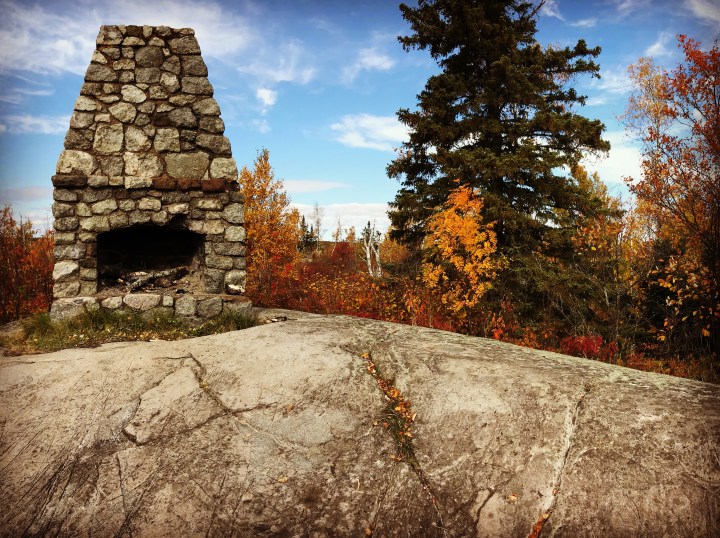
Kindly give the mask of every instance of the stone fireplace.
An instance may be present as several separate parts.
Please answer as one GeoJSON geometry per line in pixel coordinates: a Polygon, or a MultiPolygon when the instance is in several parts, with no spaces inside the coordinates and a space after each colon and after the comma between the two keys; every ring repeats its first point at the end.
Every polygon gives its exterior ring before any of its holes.
{"type": "Polygon", "coordinates": [[[72,315],[88,308],[166,309],[178,315],[209,317],[228,309],[247,308],[250,304],[243,295],[245,283],[245,241],[243,197],[237,186],[237,169],[228,139],[224,135],[224,125],[193,30],[145,26],[102,26],[71,120],[53,180],[54,190],[53,210],[55,237],[54,300],[51,312],[54,316],[72,315]]]}

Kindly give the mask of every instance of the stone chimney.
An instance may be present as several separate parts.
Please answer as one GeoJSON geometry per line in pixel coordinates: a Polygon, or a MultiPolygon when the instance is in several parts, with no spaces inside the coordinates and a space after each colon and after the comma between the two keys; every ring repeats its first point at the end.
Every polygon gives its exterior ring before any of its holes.
{"type": "Polygon", "coordinates": [[[55,237],[54,300],[51,312],[55,317],[75,314],[87,308],[131,308],[144,311],[159,307],[183,316],[210,317],[230,308],[247,307],[249,303],[243,296],[245,281],[245,241],[243,197],[237,186],[237,169],[201,53],[193,29],[143,26],[102,26],[71,120],[53,180],[54,190],[53,210],[55,237]]]}

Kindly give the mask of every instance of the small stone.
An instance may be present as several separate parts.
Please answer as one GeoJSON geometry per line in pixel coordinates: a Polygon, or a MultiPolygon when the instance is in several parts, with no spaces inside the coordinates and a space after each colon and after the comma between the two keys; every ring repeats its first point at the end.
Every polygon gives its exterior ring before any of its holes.
{"type": "Polygon", "coordinates": [[[204,224],[204,233],[208,235],[217,235],[222,234],[225,229],[225,225],[222,221],[218,219],[219,220],[206,220],[204,224]]]}
{"type": "Polygon", "coordinates": [[[134,71],[131,71],[127,70],[129,71],[124,71],[120,72],[119,81],[119,82],[124,83],[130,83],[135,82],[135,75],[134,71]]]}
{"type": "Polygon", "coordinates": [[[171,51],[176,54],[200,54],[200,48],[195,37],[191,36],[184,36],[186,37],[177,38],[169,40],[169,47],[171,51]]]}
{"type": "Polygon", "coordinates": [[[217,116],[221,114],[220,108],[217,102],[214,98],[205,98],[195,102],[193,105],[193,110],[196,114],[217,116]]]}
{"type": "Polygon", "coordinates": [[[136,81],[139,83],[145,83],[149,84],[156,83],[160,81],[161,73],[160,69],[156,67],[143,67],[135,69],[136,81]]]}
{"type": "Polygon", "coordinates": [[[174,128],[158,128],[154,138],[154,148],[158,151],[168,151],[175,152],[180,151],[179,134],[178,130],[174,128]]]}
{"type": "Polygon", "coordinates": [[[50,315],[51,319],[68,319],[82,314],[86,311],[86,307],[96,304],[96,299],[92,297],[73,297],[79,290],[79,283],[75,283],[77,288],[76,293],[63,293],[59,296],[54,290],[54,294],[57,299],[53,301],[51,308],[50,315]]]}
{"type": "Polygon", "coordinates": [[[54,248],[54,258],[57,260],[78,260],[84,257],[85,253],[85,247],[83,244],[63,245],[56,245],[54,248]]]}
{"type": "Polygon", "coordinates": [[[246,251],[245,250],[245,246],[240,243],[232,242],[218,242],[213,244],[212,249],[214,253],[222,255],[231,256],[244,256],[246,251]]]}
{"type": "Polygon", "coordinates": [[[245,231],[244,227],[240,226],[230,226],[225,229],[224,237],[226,241],[233,242],[241,242],[245,240],[245,231]]]}
{"type": "Polygon", "coordinates": [[[123,176],[124,162],[122,156],[112,156],[98,156],[97,158],[100,168],[102,174],[106,176],[123,176]]]}
{"type": "Polygon", "coordinates": [[[125,212],[131,211],[135,209],[136,207],[136,201],[134,200],[129,199],[126,199],[118,201],[118,205],[121,210],[125,212]]]}
{"type": "Polygon", "coordinates": [[[163,47],[165,46],[165,42],[160,38],[156,37],[152,37],[148,42],[148,45],[153,46],[159,47],[163,47]]]}
{"type": "Polygon", "coordinates": [[[109,95],[105,96],[102,96],[98,97],[98,100],[106,104],[109,104],[114,103],[120,100],[120,97],[116,95],[109,95]]]}
{"type": "Polygon", "coordinates": [[[192,95],[184,94],[179,94],[170,97],[169,100],[172,104],[179,106],[184,106],[195,101],[196,97],[192,95]]]}
{"type": "Polygon", "coordinates": [[[164,295],[163,294],[161,303],[163,307],[173,307],[174,303],[174,300],[172,296],[168,295],[164,295]]]}
{"type": "Polygon", "coordinates": [[[144,127],[150,124],[151,120],[150,116],[146,114],[138,114],[134,123],[138,126],[140,127],[144,127]]]}
{"type": "Polygon", "coordinates": [[[80,272],[80,276],[81,280],[96,280],[97,278],[97,269],[95,268],[82,268],[81,266],[80,272]]]}
{"type": "Polygon", "coordinates": [[[146,46],[138,49],[135,54],[135,60],[138,66],[143,67],[160,67],[164,61],[164,56],[160,47],[152,46],[146,46]]]}
{"type": "Polygon", "coordinates": [[[146,101],[139,105],[137,108],[139,112],[147,114],[154,112],[155,108],[155,103],[151,101],[146,101]]]}
{"type": "Polygon", "coordinates": [[[181,66],[180,59],[176,56],[169,56],[165,61],[162,66],[163,70],[176,75],[180,74],[181,66]]]}
{"type": "Polygon", "coordinates": [[[94,114],[86,112],[74,112],[71,117],[70,123],[70,127],[78,129],[86,129],[91,126],[94,122],[94,114]]]}
{"type": "Polygon", "coordinates": [[[129,126],[126,131],[125,136],[125,146],[127,151],[136,152],[148,150],[151,146],[150,140],[142,130],[133,126],[129,126]]]}
{"type": "Polygon", "coordinates": [[[191,128],[195,128],[197,125],[197,120],[195,116],[192,111],[188,108],[181,108],[170,111],[168,114],[168,117],[173,125],[180,127],[191,128]]]}
{"type": "Polygon", "coordinates": [[[123,145],[123,132],[122,125],[116,124],[111,125],[102,125],[97,128],[94,139],[93,148],[100,153],[112,153],[120,151],[123,145]]]}
{"type": "Polygon", "coordinates": [[[130,36],[123,39],[122,44],[126,46],[134,46],[145,45],[146,43],[144,40],[138,37],[134,37],[130,36]]]}
{"type": "Polygon", "coordinates": [[[95,122],[98,123],[109,123],[111,119],[111,118],[110,114],[105,113],[103,114],[96,114],[94,118],[95,122]]]}
{"type": "Polygon", "coordinates": [[[96,101],[88,97],[80,95],[76,101],[74,106],[74,110],[79,111],[96,111],[102,108],[96,101]]]}
{"type": "Polygon", "coordinates": [[[240,292],[240,293],[244,292],[246,281],[246,272],[243,270],[236,270],[227,271],[224,280],[227,289],[228,286],[232,286],[231,290],[232,289],[240,292]]]}
{"type": "Polygon", "coordinates": [[[95,50],[91,58],[91,62],[94,63],[103,64],[103,65],[108,63],[108,60],[105,55],[102,54],[99,50],[95,50]]]}
{"type": "Polygon", "coordinates": [[[118,296],[112,296],[114,297],[109,297],[101,301],[101,306],[109,310],[114,310],[119,309],[122,305],[123,301],[122,297],[118,296]]]}
{"type": "Polygon", "coordinates": [[[223,202],[216,198],[210,198],[205,197],[201,198],[195,199],[193,206],[195,208],[206,210],[221,210],[223,207],[223,202]]]}
{"type": "Polygon", "coordinates": [[[123,301],[126,305],[135,310],[142,311],[146,311],[156,307],[160,303],[161,297],[159,294],[143,293],[136,293],[134,294],[129,294],[124,296],[123,301]]]}
{"type": "MultiPolygon", "coordinates": [[[[57,299],[75,297],[77,296],[80,290],[80,283],[76,280],[65,282],[56,282],[53,286],[53,297],[57,299]]],[[[82,304],[80,312],[84,312],[84,307],[82,304]]],[[[53,317],[53,311],[51,306],[51,317],[53,317]]],[[[53,303],[53,308],[55,304],[53,303]]]]}
{"type": "Polygon", "coordinates": [[[54,232],[54,240],[56,245],[60,245],[71,244],[75,243],[76,238],[76,234],[71,232],[54,232]]]}
{"type": "Polygon", "coordinates": [[[127,227],[129,224],[129,219],[126,213],[121,212],[119,213],[114,213],[108,216],[111,229],[115,229],[127,227]]]}
{"type": "Polygon", "coordinates": [[[165,158],[167,171],[170,176],[176,178],[201,179],[204,175],[208,168],[209,162],[209,158],[207,154],[203,152],[195,152],[191,153],[179,153],[167,154],[165,158]]]}
{"type": "Polygon", "coordinates": [[[209,254],[205,258],[206,263],[207,267],[219,269],[223,269],[228,270],[233,268],[233,257],[209,254]]]}
{"type": "Polygon", "coordinates": [[[224,132],[225,126],[223,120],[216,116],[205,116],[200,119],[199,124],[199,129],[212,133],[221,134],[224,132]]]}
{"type": "Polygon", "coordinates": [[[165,211],[153,211],[151,218],[152,222],[158,225],[162,225],[166,224],[169,218],[169,214],[165,211]]]}
{"type": "Polygon", "coordinates": [[[100,46],[98,48],[100,52],[110,59],[115,60],[119,59],[121,54],[119,47],[111,46],[100,46]]]}
{"type": "Polygon", "coordinates": [[[148,98],[145,94],[141,89],[136,86],[130,85],[124,85],[121,90],[121,93],[124,101],[131,103],[140,103],[144,102],[148,98]]]}
{"type": "Polygon", "coordinates": [[[110,107],[109,110],[112,115],[120,121],[124,123],[130,123],[134,120],[137,113],[136,109],[133,105],[124,102],[120,102],[110,107]]]}
{"type": "Polygon", "coordinates": [[[238,171],[234,158],[214,158],[210,167],[210,178],[238,179],[238,171]]]}
{"type": "Polygon", "coordinates": [[[64,145],[65,149],[88,150],[92,148],[92,142],[94,133],[92,131],[85,129],[69,129],[65,136],[64,145]]]}
{"type": "Polygon", "coordinates": [[[88,186],[97,188],[98,187],[104,187],[109,185],[109,179],[107,176],[97,175],[93,175],[88,177],[88,186]]]}
{"type": "Polygon", "coordinates": [[[137,205],[138,209],[143,210],[158,211],[161,207],[161,202],[159,199],[148,197],[144,197],[139,200],[137,205]]]}
{"type": "Polygon", "coordinates": [[[110,228],[108,218],[107,216],[94,216],[90,217],[81,219],[80,224],[80,228],[85,231],[96,232],[101,232],[108,231],[110,228]]]}
{"type": "Polygon", "coordinates": [[[69,190],[65,189],[61,189],[55,188],[57,189],[53,189],[53,200],[59,201],[74,202],[78,200],[78,196],[76,192],[69,190]]]}
{"type": "Polygon", "coordinates": [[[110,199],[101,201],[92,204],[91,209],[93,214],[99,214],[104,215],[108,214],[117,209],[118,205],[115,199],[110,199]]]}
{"type": "Polygon", "coordinates": [[[125,176],[124,181],[124,185],[126,189],[132,189],[147,188],[152,186],[152,178],[148,178],[131,176],[125,176]]]}
{"type": "Polygon", "coordinates": [[[93,203],[101,200],[105,200],[113,197],[113,191],[110,189],[86,189],[82,194],[82,201],[88,203],[93,203]]]}
{"type": "Polygon", "coordinates": [[[222,311],[222,297],[212,297],[198,301],[197,306],[197,313],[199,317],[206,318],[211,318],[219,315],[222,311]]]}
{"type": "Polygon", "coordinates": [[[182,91],[190,94],[199,95],[213,95],[213,88],[209,81],[204,77],[183,77],[181,87],[182,85],[182,91]]]}
{"type": "Polygon", "coordinates": [[[71,174],[90,175],[94,171],[96,164],[94,157],[89,153],[77,150],[63,150],[57,163],[57,174],[71,174]]]}
{"type": "Polygon", "coordinates": [[[85,80],[91,82],[115,81],[119,78],[116,72],[108,66],[99,64],[91,63],[88,68],[85,75],[85,80]]]}
{"type": "Polygon", "coordinates": [[[82,202],[76,205],[76,212],[77,216],[82,217],[88,217],[92,216],[92,211],[90,205],[86,203],[82,202]]]}
{"type": "Polygon", "coordinates": [[[117,71],[134,70],[136,65],[134,60],[129,58],[121,58],[123,59],[116,60],[113,64],[113,68],[117,71]]]}
{"type": "Polygon", "coordinates": [[[133,47],[129,46],[125,46],[121,48],[121,53],[124,58],[134,58],[134,56],[135,52],[133,47]]]}
{"type": "Polygon", "coordinates": [[[209,150],[216,154],[223,155],[229,155],[231,151],[229,140],[224,135],[199,134],[196,139],[196,144],[201,147],[209,150]]]}
{"type": "Polygon", "coordinates": [[[119,27],[114,25],[103,25],[100,29],[96,42],[97,45],[111,45],[120,44],[122,40],[123,36],[121,31],[119,27]]]}
{"type": "Polygon", "coordinates": [[[197,55],[189,55],[181,58],[182,69],[184,76],[207,76],[208,73],[206,65],[201,56],[197,55]]]}
{"type": "Polygon", "coordinates": [[[55,263],[53,271],[53,280],[56,281],[66,280],[71,277],[77,275],[79,272],[79,263],[76,261],[60,261],[55,263]]]}
{"type": "MultiPolygon", "coordinates": [[[[127,151],[124,155],[126,173],[130,176],[135,176],[140,178],[149,179],[161,175],[163,171],[162,161],[157,155],[149,154],[144,155],[127,151]]],[[[127,186],[128,184],[126,180],[126,188],[132,188],[127,186]]]]}
{"type": "Polygon", "coordinates": [[[167,211],[171,214],[187,214],[189,210],[189,203],[174,203],[167,206],[167,211]]]}
{"type": "Polygon", "coordinates": [[[151,99],[167,99],[168,95],[166,90],[159,86],[152,86],[149,91],[149,95],[151,99]]]}
{"type": "Polygon", "coordinates": [[[186,317],[191,317],[195,316],[196,312],[196,308],[197,302],[195,298],[189,295],[185,295],[178,298],[175,302],[175,311],[176,315],[186,317]]]}
{"type": "Polygon", "coordinates": [[[234,203],[226,206],[223,211],[223,218],[227,221],[233,224],[244,224],[244,207],[242,204],[234,203]]]}
{"type": "Polygon", "coordinates": [[[169,91],[173,93],[177,91],[181,87],[177,76],[171,73],[164,72],[161,76],[160,83],[169,91]]]}

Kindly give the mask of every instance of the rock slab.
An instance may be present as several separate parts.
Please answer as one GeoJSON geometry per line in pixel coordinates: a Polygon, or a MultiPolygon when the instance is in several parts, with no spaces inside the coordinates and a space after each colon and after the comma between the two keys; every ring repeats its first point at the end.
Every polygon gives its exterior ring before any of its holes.
{"type": "Polygon", "coordinates": [[[68,350],[45,355],[0,358],[0,535],[195,536],[527,536],[540,518],[544,522],[541,536],[720,536],[720,387],[444,332],[352,318],[271,311],[264,314],[284,321],[237,332],[175,342],[114,343],[95,349],[68,350]],[[379,370],[412,403],[415,467],[395,460],[397,446],[382,423],[387,420],[386,401],[361,354],[370,353],[379,370]]]}

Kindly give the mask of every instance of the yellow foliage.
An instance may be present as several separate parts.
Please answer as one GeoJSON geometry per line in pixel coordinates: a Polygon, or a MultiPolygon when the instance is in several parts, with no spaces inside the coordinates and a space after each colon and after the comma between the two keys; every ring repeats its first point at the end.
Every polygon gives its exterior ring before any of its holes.
{"type": "Polygon", "coordinates": [[[439,292],[442,304],[447,308],[451,316],[461,324],[478,304],[480,299],[491,287],[491,282],[503,265],[503,261],[493,256],[496,250],[496,235],[492,228],[494,224],[484,224],[481,213],[484,204],[473,190],[465,186],[461,186],[451,192],[442,208],[429,219],[427,227],[428,233],[424,242],[425,260],[422,266],[422,279],[428,289],[439,292]]]}

